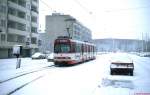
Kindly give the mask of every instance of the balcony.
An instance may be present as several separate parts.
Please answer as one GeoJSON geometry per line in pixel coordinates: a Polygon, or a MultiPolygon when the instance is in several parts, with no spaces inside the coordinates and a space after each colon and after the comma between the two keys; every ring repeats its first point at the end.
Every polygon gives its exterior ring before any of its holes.
{"type": "Polygon", "coordinates": [[[38,13],[38,8],[36,6],[32,5],[31,7],[31,11],[36,12],[38,15],[39,11],[38,13]]]}
{"type": "Polygon", "coordinates": [[[36,0],[32,0],[32,5],[37,6],[38,6],[38,1],[36,0]]]}
{"type": "MultiPolygon", "coordinates": [[[[26,1],[25,4],[21,5],[16,2],[11,2],[13,1],[9,0],[8,3],[9,6],[15,8],[22,10],[26,12],[26,1]]],[[[23,0],[18,0],[21,1],[23,0]]]]}

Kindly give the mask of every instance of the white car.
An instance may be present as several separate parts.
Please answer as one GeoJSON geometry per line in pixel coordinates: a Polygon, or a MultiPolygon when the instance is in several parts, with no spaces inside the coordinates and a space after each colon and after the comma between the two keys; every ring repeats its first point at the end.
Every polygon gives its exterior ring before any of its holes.
{"type": "Polygon", "coordinates": [[[35,53],[31,56],[33,60],[34,59],[45,59],[46,58],[45,54],[43,54],[39,52],[35,53]]]}
{"type": "Polygon", "coordinates": [[[111,59],[110,72],[111,75],[113,75],[117,73],[122,74],[128,74],[132,76],[133,76],[133,72],[134,68],[133,60],[128,56],[126,55],[128,54],[120,53],[116,53],[118,54],[114,54],[111,59]]]}
{"type": "Polygon", "coordinates": [[[53,62],[54,56],[54,54],[52,53],[48,55],[47,58],[48,63],[49,62],[53,62]]]}

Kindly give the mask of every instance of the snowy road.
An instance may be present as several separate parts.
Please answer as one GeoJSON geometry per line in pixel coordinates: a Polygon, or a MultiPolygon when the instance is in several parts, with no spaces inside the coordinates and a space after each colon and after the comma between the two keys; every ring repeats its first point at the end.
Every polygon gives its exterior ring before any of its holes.
{"type": "Polygon", "coordinates": [[[134,76],[115,75],[114,76],[107,74],[106,73],[104,77],[103,75],[103,77],[100,81],[99,87],[96,90],[94,94],[95,95],[100,95],[98,94],[103,93],[103,95],[150,95],[150,80],[149,82],[150,76],[150,72],[149,74],[150,68],[150,58],[135,56],[137,55],[130,55],[129,53],[129,55],[134,62],[134,67],[135,65],[134,72],[134,76]]]}
{"type": "MultiPolygon", "coordinates": [[[[150,80],[150,75],[149,70],[150,72],[150,65],[149,67],[150,62],[150,58],[135,56],[137,55],[129,55],[133,60],[135,65],[134,76],[120,75],[110,75],[109,69],[110,63],[109,61],[111,54],[105,54],[103,55],[98,55],[96,60],[91,61],[81,64],[73,66],[67,67],[56,67],[50,66],[39,70],[39,71],[27,74],[24,75],[2,83],[0,83],[0,95],[150,95],[150,83],[149,78],[150,80]]],[[[0,80],[3,79],[5,78],[0,78],[0,80]]],[[[10,74],[6,74],[7,76],[10,74]]]]}

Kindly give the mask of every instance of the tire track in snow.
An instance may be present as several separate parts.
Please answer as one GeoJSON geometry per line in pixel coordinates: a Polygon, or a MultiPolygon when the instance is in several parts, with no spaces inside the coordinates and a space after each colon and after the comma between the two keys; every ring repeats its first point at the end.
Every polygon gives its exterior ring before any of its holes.
{"type": "Polygon", "coordinates": [[[50,65],[52,66],[48,66],[41,68],[40,69],[29,72],[15,76],[16,77],[12,77],[2,81],[0,81],[0,84],[4,83],[11,80],[24,76],[30,74],[35,73],[41,71],[48,69],[50,68],[48,67],[54,67],[54,65],[50,65]],[[47,69],[45,69],[45,68],[46,68],[47,69]]]}
{"type": "Polygon", "coordinates": [[[9,93],[5,95],[10,95],[14,93],[22,88],[35,81],[45,76],[43,75],[44,76],[40,76],[31,81],[24,84],[18,87],[12,91],[8,92],[9,93]]]}

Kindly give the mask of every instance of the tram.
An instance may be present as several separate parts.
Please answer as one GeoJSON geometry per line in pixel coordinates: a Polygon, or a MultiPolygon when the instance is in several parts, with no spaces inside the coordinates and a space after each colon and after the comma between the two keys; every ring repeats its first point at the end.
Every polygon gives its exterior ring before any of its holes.
{"type": "Polygon", "coordinates": [[[54,42],[54,64],[57,65],[68,65],[80,63],[90,60],[92,60],[96,58],[95,56],[96,52],[95,54],[96,50],[96,46],[94,44],[86,42],[78,41],[79,40],[74,40],[68,37],[58,37],[54,42]]]}

